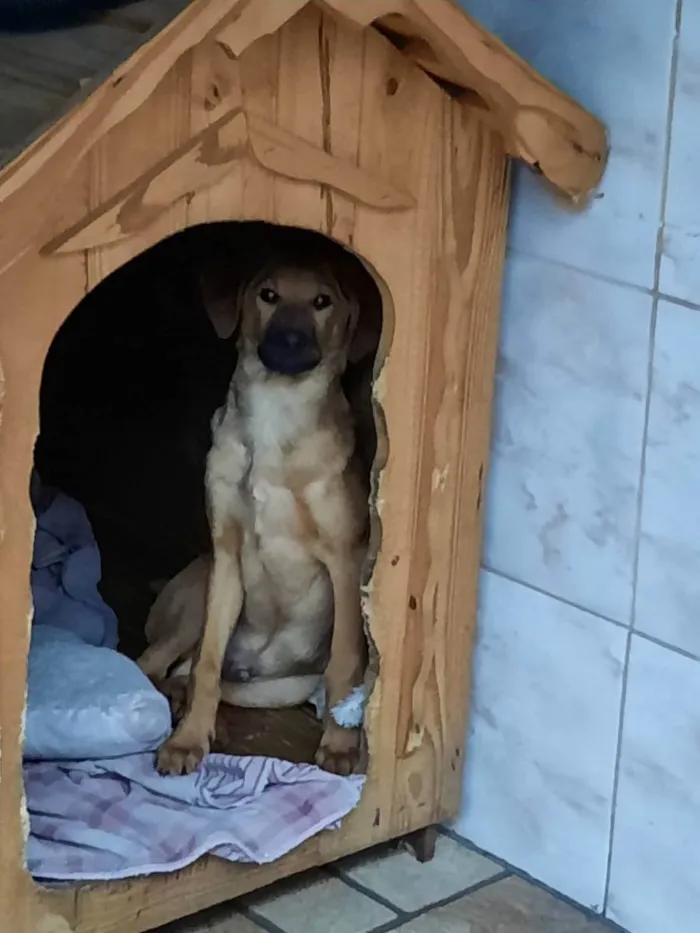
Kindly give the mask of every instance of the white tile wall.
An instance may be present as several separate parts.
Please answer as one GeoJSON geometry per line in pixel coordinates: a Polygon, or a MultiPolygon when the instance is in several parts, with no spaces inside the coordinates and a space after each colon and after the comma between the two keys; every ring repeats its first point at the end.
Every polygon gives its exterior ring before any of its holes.
{"type": "Polygon", "coordinates": [[[640,470],[650,346],[651,295],[594,279],[570,269],[522,256],[512,256],[508,266],[504,299],[484,559],[487,566],[622,622],[630,621],[640,470]]]}
{"type": "Polygon", "coordinates": [[[700,264],[697,259],[700,248],[700,151],[698,144],[698,126],[700,122],[700,4],[695,0],[686,0],[683,5],[676,89],[674,104],[672,142],[670,147],[668,189],[660,273],[660,287],[663,292],[691,302],[700,303],[700,264]]]}
{"type": "Polygon", "coordinates": [[[658,311],[646,457],[646,468],[642,514],[636,618],[637,629],[700,656],[700,311],[661,302],[658,311]]]}
{"type": "Polygon", "coordinates": [[[492,572],[484,574],[464,807],[456,829],[474,842],[588,906],[595,906],[633,933],[696,933],[700,926],[700,411],[700,0],[460,0],[532,63],[607,120],[612,144],[611,163],[599,195],[582,215],[565,211],[529,173],[517,173],[505,294],[484,558],[492,572]]]}
{"type": "Polygon", "coordinates": [[[565,210],[530,172],[520,172],[511,228],[511,242],[515,248],[624,281],[650,287],[653,283],[654,259],[661,202],[671,55],[675,24],[676,0],[642,0],[592,0],[461,0],[463,6],[498,34],[545,75],[585,104],[609,126],[612,156],[600,195],[583,213],[565,210]]]}
{"type": "Polygon", "coordinates": [[[466,771],[465,811],[455,827],[456,831],[586,906],[600,909],[604,899],[619,710],[626,637],[625,629],[485,571],[481,583],[481,619],[475,669],[475,694],[467,758],[474,764],[466,771]]]}
{"type": "Polygon", "coordinates": [[[608,910],[609,917],[635,933],[696,933],[700,927],[700,720],[700,664],[635,636],[632,646],[625,713],[608,910]]]}

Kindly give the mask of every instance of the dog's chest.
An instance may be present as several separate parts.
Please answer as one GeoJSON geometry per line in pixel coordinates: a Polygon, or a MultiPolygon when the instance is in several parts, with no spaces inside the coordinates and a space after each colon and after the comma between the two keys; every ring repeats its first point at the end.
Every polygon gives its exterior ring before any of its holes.
{"type": "Polygon", "coordinates": [[[210,499],[215,519],[226,521],[227,516],[237,519],[255,539],[258,547],[267,549],[280,539],[286,539],[288,545],[295,541],[300,543],[310,534],[310,515],[304,499],[304,488],[294,480],[299,471],[294,468],[309,442],[298,438],[313,431],[313,425],[305,425],[303,400],[286,398],[279,392],[261,391],[251,394],[244,409],[226,410],[214,428],[213,444],[209,457],[207,477],[210,499]]]}

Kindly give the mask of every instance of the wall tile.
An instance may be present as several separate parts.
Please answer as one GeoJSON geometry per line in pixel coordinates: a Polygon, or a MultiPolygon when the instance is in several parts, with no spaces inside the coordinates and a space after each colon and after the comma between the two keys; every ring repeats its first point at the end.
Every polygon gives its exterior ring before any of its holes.
{"type": "Polygon", "coordinates": [[[454,829],[462,835],[586,906],[601,909],[604,895],[623,664],[626,636],[624,629],[485,571],[482,575],[479,636],[475,664],[474,696],[465,780],[463,812],[454,829]]]}
{"type": "Polygon", "coordinates": [[[696,933],[700,923],[700,721],[700,663],[634,635],[628,680],[608,909],[609,917],[634,933],[696,933]]]}
{"type": "Polygon", "coordinates": [[[631,613],[636,521],[648,366],[651,298],[643,293],[593,279],[583,274],[531,258],[512,256],[507,266],[492,457],[486,519],[485,562],[489,567],[625,623],[631,613]]]}
{"type": "Polygon", "coordinates": [[[660,210],[676,0],[645,0],[641,16],[639,0],[580,0],[563,3],[559,0],[460,0],[463,6],[499,35],[535,67],[599,116],[609,128],[611,147],[609,166],[599,195],[583,213],[565,210],[541,181],[529,172],[518,172],[510,241],[516,248],[620,280],[651,287],[660,210]]]}
{"type": "Polygon", "coordinates": [[[700,151],[697,140],[697,132],[700,119],[700,3],[687,1],[683,6],[679,46],[678,68],[669,163],[669,174],[663,246],[660,273],[660,287],[663,292],[696,303],[700,303],[700,264],[698,260],[700,248],[700,151]]]}
{"type": "Polygon", "coordinates": [[[700,423],[700,312],[663,302],[659,306],[656,332],[641,529],[636,615],[636,625],[640,630],[688,651],[700,654],[700,423]]]}

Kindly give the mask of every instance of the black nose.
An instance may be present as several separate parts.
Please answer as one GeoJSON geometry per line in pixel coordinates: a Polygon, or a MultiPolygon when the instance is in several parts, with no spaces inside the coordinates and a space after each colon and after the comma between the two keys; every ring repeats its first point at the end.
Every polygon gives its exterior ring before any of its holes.
{"type": "Polygon", "coordinates": [[[279,349],[293,352],[301,350],[309,345],[309,336],[305,333],[297,329],[289,328],[269,328],[266,337],[266,343],[279,349]]]}
{"type": "Polygon", "coordinates": [[[309,333],[302,329],[291,327],[285,327],[272,325],[267,328],[263,339],[258,347],[258,356],[268,370],[282,374],[295,375],[310,371],[320,362],[320,351],[314,332],[309,333]]]}

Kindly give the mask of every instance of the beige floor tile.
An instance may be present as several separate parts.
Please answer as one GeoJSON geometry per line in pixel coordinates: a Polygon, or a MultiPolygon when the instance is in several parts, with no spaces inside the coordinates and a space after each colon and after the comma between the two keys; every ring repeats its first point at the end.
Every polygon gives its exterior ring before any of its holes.
{"type": "Polygon", "coordinates": [[[437,842],[435,857],[429,863],[421,864],[407,850],[394,850],[376,855],[354,857],[343,861],[339,865],[351,879],[361,884],[403,910],[413,911],[449,897],[471,886],[494,876],[501,871],[501,867],[486,858],[465,848],[449,838],[440,836],[437,842]]]}
{"type": "Polygon", "coordinates": [[[400,927],[400,933],[608,933],[609,928],[606,924],[593,920],[541,890],[518,878],[510,878],[485,887],[446,906],[439,907],[400,927]]]}
{"type": "Polygon", "coordinates": [[[394,913],[344,883],[340,879],[316,875],[314,879],[292,886],[284,886],[279,893],[251,898],[245,903],[258,915],[270,921],[287,933],[365,933],[395,918],[394,913]]]}

